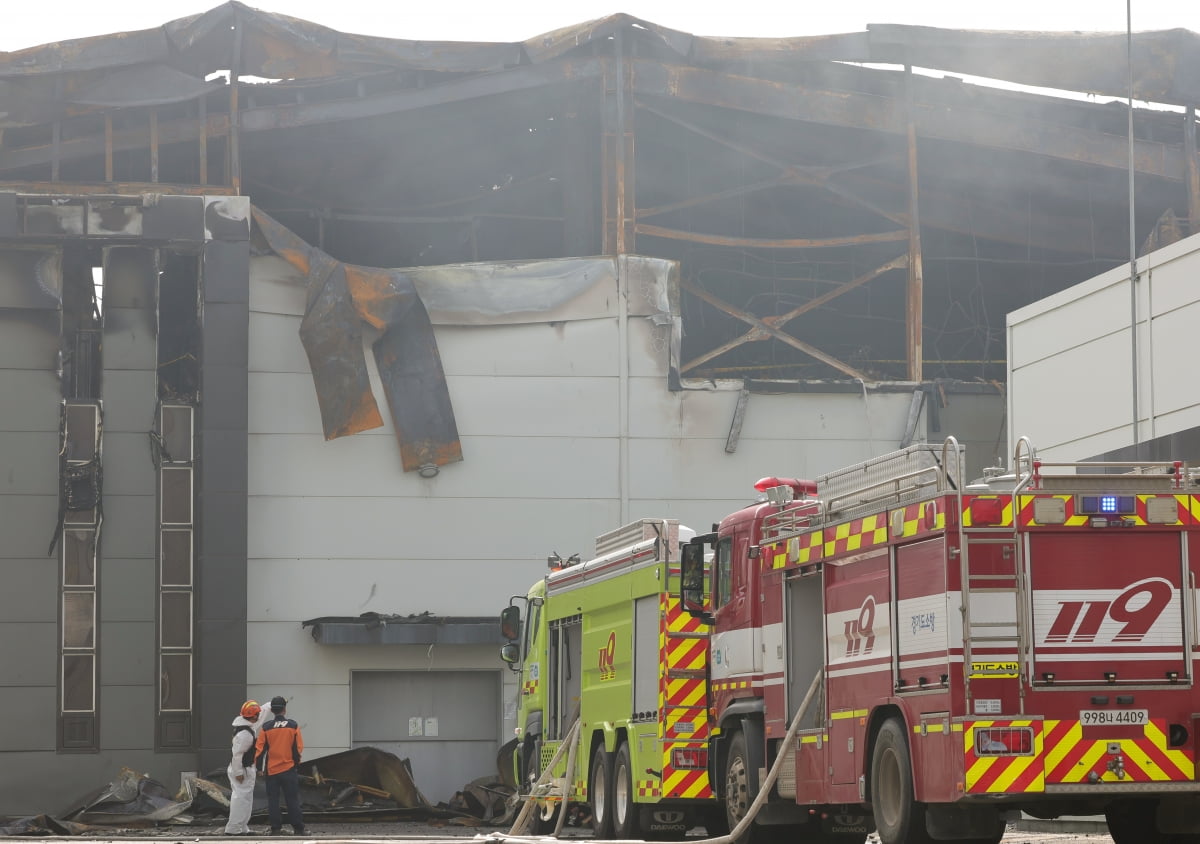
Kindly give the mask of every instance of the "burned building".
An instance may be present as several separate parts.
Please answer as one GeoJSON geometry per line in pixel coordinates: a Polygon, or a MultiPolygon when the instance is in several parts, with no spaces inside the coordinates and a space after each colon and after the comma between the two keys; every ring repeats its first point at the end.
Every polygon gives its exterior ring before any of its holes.
{"type": "Polygon", "coordinates": [[[131,765],[169,780],[225,764],[228,722],[244,697],[287,693],[315,753],[371,743],[414,757],[417,781],[436,799],[495,751],[513,690],[496,657],[492,617],[555,546],[565,554],[586,550],[588,538],[644,514],[711,523],[746,496],[751,478],[772,470],[808,476],[920,439],[955,433],[979,448],[974,468],[994,463],[1003,436],[1004,314],[1190,233],[1200,216],[1194,106],[1198,36],[1185,31],[1139,33],[1132,39],[1132,91],[1124,35],[958,32],[887,24],[851,34],[790,39],[701,38],[620,14],[515,43],[431,43],[339,32],[234,2],[150,29],[0,53],[0,558],[4,561],[0,748],[21,764],[8,766],[0,812],[52,811],[55,795],[107,781],[114,765],[131,765]],[[422,783],[421,753],[446,760],[447,782],[422,783]]]}

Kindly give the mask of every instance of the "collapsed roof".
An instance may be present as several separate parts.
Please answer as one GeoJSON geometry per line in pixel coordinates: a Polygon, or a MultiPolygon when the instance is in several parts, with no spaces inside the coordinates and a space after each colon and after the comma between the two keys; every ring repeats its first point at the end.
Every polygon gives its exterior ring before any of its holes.
{"type": "Polygon", "coordinates": [[[634,252],[680,262],[684,332],[680,371],[685,378],[740,377],[758,384],[822,379],[1003,381],[1005,312],[1130,260],[1129,165],[1135,174],[1132,240],[1144,250],[1200,227],[1200,186],[1192,105],[1200,99],[1200,36],[1184,30],[1137,33],[1132,38],[1132,97],[1179,108],[1135,108],[1130,152],[1126,103],[991,86],[908,71],[910,67],[1120,99],[1130,94],[1125,34],[956,31],[888,24],[842,35],[766,39],[699,37],[620,14],[512,43],[427,42],[349,34],[233,2],[157,27],[0,53],[0,189],[23,193],[238,192],[307,241],[340,261],[387,268],[634,252]]]}

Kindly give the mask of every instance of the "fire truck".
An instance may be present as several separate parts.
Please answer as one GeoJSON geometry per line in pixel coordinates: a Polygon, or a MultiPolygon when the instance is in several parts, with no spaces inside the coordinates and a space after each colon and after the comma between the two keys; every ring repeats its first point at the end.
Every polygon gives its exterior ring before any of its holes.
{"type": "Polygon", "coordinates": [[[1019,440],[1010,470],[988,469],[983,480],[963,482],[964,449],[951,438],[939,446],[919,445],[807,481],[768,477],[757,485],[767,498],[724,518],[710,535],[695,537],[681,552],[680,602],[686,613],[710,626],[708,775],[731,828],[745,816],[765,780],[775,776],[751,825],[751,839],[803,841],[815,818],[852,823],[866,811],[883,844],[922,844],[934,840],[995,844],[1018,811],[1039,818],[1103,814],[1115,844],[1194,844],[1200,840],[1200,784],[1196,779],[1196,574],[1200,561],[1200,495],[1185,463],[1042,462],[1027,439],[1019,440]],[[711,583],[706,579],[704,555],[714,545],[711,583]]]}
{"type": "Polygon", "coordinates": [[[709,786],[706,757],[708,737],[706,670],[707,626],[678,608],[679,545],[696,534],[674,520],[644,519],[597,537],[595,558],[587,561],[550,557],[551,571],[501,613],[501,629],[512,641],[502,649],[502,658],[521,674],[513,774],[526,793],[552,761],[577,720],[579,737],[573,770],[567,771],[562,754],[552,772],[566,784],[559,802],[543,801],[534,832],[549,832],[564,803],[587,809],[596,838],[681,838],[690,826],[724,821],[709,786]]]}

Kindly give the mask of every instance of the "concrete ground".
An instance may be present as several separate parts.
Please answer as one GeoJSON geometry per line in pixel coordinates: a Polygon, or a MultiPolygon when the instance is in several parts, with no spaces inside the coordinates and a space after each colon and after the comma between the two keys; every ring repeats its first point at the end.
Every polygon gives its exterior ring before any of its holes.
{"type": "MultiPolygon", "coordinates": [[[[148,830],[113,830],[110,834],[85,836],[88,840],[108,844],[146,844],[147,839],[159,839],[179,844],[216,839],[238,840],[246,843],[291,841],[295,844],[313,840],[328,844],[343,842],[350,844],[382,844],[399,841],[421,844],[443,844],[463,839],[474,840],[484,844],[501,844],[507,836],[508,827],[470,826],[456,823],[376,822],[345,823],[309,820],[304,838],[288,836],[280,838],[266,837],[266,827],[253,827],[256,836],[224,836],[223,826],[165,826],[148,830]]],[[[1105,834],[1078,832],[1055,832],[1029,831],[1010,828],[1001,844],[1111,844],[1111,838],[1105,834]]],[[[566,827],[561,838],[571,840],[591,838],[590,828],[566,827]]],[[[687,836],[687,844],[697,844],[706,837],[701,830],[687,836]]],[[[64,838],[50,839],[10,838],[15,841],[52,841],[62,844],[64,838]]],[[[508,839],[521,844],[552,841],[552,839],[508,839]]],[[[878,840],[871,835],[864,844],[878,844],[878,840]]]]}

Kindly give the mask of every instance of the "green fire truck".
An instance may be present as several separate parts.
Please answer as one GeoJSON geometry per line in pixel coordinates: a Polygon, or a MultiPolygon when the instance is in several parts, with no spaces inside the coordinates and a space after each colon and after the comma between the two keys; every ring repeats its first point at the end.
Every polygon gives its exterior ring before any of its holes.
{"type": "Polygon", "coordinates": [[[566,805],[586,806],[597,839],[681,838],[691,826],[704,825],[713,834],[724,832],[724,815],[714,800],[708,776],[707,625],[682,611],[678,602],[679,550],[696,533],[670,519],[644,519],[597,537],[595,558],[586,561],[550,559],[551,571],[501,613],[501,627],[509,641],[501,657],[520,673],[517,738],[512,756],[513,772],[522,792],[529,793],[557,754],[558,760],[548,775],[559,780],[559,795],[540,800],[534,831],[547,832],[566,805]],[[578,733],[573,769],[568,772],[564,740],[578,733]]]}

